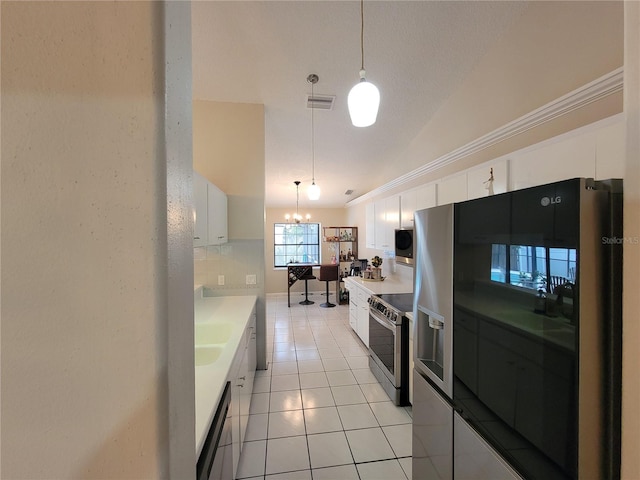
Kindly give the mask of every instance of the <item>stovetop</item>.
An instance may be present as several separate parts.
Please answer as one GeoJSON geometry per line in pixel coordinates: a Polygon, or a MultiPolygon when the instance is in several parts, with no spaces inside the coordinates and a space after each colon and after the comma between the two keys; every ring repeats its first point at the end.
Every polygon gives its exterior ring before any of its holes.
{"type": "Polygon", "coordinates": [[[396,293],[392,294],[384,294],[374,295],[374,297],[378,297],[383,302],[388,305],[395,309],[398,313],[403,315],[408,312],[412,312],[413,308],[413,293],[396,293]]]}

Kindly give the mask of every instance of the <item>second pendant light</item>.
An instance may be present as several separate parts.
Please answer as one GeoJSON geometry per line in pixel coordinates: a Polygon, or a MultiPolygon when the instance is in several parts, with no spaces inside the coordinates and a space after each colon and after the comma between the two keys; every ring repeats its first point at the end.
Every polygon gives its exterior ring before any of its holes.
{"type": "Polygon", "coordinates": [[[312,100],[311,105],[311,140],[312,162],[312,183],[309,187],[307,191],[308,196],[309,200],[318,200],[320,197],[320,188],[315,182],[315,159],[314,136],[314,110],[315,108],[313,104],[314,92],[314,85],[318,82],[319,78],[317,74],[309,74],[307,78],[307,82],[311,83],[311,89],[312,91],[311,96],[312,100]]]}

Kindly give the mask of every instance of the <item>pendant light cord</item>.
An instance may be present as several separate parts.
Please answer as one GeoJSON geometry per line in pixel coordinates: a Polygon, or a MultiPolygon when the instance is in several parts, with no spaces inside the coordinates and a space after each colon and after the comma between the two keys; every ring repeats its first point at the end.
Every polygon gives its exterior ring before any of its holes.
{"type": "Polygon", "coordinates": [[[361,0],[361,31],[361,70],[364,70],[364,23],[363,4],[364,0],[361,0]]]}
{"type": "MultiPolygon", "coordinates": [[[[314,108],[312,104],[311,112],[311,116],[312,116],[311,120],[312,130],[311,134],[312,146],[312,184],[315,184],[315,160],[314,137],[314,108]]],[[[312,99],[314,99],[314,84],[312,81],[311,85],[312,91],[312,99]]]]}

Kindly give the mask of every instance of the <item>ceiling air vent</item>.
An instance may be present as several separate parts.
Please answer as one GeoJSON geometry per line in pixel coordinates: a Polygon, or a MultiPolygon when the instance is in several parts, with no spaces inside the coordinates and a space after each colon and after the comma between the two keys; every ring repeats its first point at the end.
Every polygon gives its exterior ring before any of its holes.
{"type": "Polygon", "coordinates": [[[332,110],[335,100],[335,96],[313,94],[315,95],[307,95],[307,108],[319,109],[328,110],[332,110]]]}

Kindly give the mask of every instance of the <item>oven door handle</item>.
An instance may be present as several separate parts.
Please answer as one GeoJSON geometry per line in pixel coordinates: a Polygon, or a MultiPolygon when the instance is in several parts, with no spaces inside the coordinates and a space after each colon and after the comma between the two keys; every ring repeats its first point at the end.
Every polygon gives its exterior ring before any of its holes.
{"type": "Polygon", "coordinates": [[[391,331],[395,334],[396,325],[386,320],[387,319],[384,320],[372,313],[370,313],[370,317],[372,318],[378,323],[391,331]]]}

